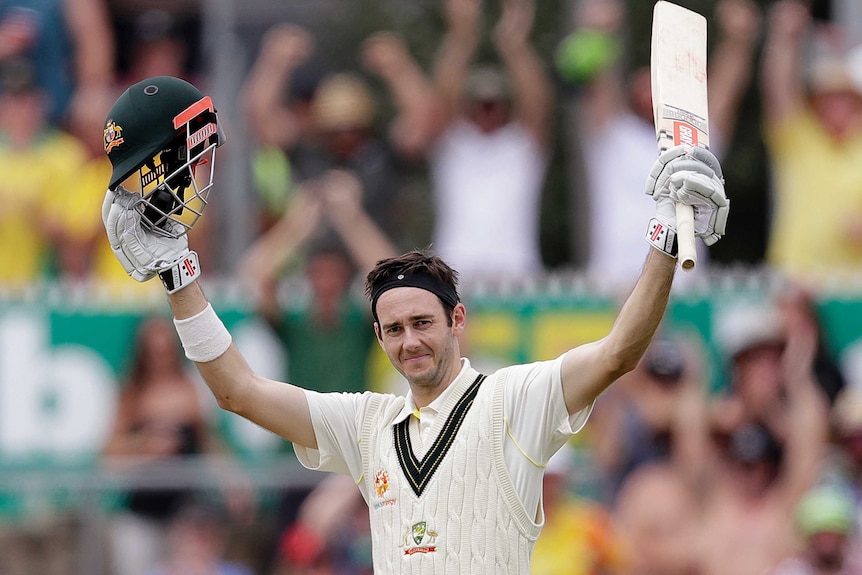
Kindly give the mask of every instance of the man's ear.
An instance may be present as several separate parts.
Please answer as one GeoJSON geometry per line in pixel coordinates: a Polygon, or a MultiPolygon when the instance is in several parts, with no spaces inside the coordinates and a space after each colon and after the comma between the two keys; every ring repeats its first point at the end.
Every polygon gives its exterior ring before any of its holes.
{"type": "Polygon", "coordinates": [[[455,335],[460,335],[464,331],[466,324],[466,308],[463,303],[459,303],[454,306],[452,313],[452,325],[455,335]]]}
{"type": "Polygon", "coordinates": [[[373,325],[374,332],[378,342],[382,347],[382,339],[380,330],[380,326],[378,322],[374,322],[373,325]]]}

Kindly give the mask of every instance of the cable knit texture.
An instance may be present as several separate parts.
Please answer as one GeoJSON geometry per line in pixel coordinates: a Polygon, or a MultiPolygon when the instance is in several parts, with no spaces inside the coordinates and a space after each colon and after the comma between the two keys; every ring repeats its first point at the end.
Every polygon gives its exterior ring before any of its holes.
{"type": "MultiPolygon", "coordinates": [[[[502,369],[483,382],[449,449],[434,468],[432,476],[419,496],[414,492],[399,462],[392,425],[388,425],[400,410],[402,404],[382,402],[370,410],[364,421],[361,443],[364,473],[360,488],[369,504],[376,571],[380,573],[409,575],[414,574],[529,574],[531,553],[541,528],[524,510],[505,467],[503,456],[504,427],[502,387],[509,370],[502,369]]],[[[431,430],[434,437],[444,433],[449,415],[479,374],[470,368],[452,384],[456,386],[431,430]]],[[[414,447],[419,443],[411,436],[414,447]]],[[[423,455],[413,452],[419,460],[423,455]]]]}

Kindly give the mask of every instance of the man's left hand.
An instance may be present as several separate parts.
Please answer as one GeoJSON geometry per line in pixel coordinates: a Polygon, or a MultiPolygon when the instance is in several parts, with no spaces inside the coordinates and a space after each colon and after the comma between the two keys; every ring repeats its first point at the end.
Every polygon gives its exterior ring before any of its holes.
{"type": "MultiPolygon", "coordinates": [[[[116,190],[108,190],[102,205],[102,218],[112,250],[127,273],[136,281],[143,282],[150,280],[160,272],[169,269],[189,255],[188,238],[180,229],[176,230],[178,237],[167,237],[153,232],[142,225],[141,213],[136,207],[143,201],[140,194],[126,191],[120,187],[116,190]]],[[[166,225],[181,226],[169,220],[166,225]]]]}

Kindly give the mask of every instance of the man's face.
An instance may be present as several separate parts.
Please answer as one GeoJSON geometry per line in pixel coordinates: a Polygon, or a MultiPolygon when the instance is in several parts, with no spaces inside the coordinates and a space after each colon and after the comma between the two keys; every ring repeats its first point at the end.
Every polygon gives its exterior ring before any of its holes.
{"type": "Polygon", "coordinates": [[[509,106],[505,99],[497,98],[472,101],[469,103],[469,116],[473,123],[484,133],[491,133],[505,126],[509,121],[509,106]]]}
{"type": "Polygon", "coordinates": [[[377,301],[378,322],[374,325],[379,341],[394,367],[414,386],[430,389],[449,383],[460,367],[460,351],[458,338],[463,331],[466,313],[462,304],[456,305],[450,322],[442,303],[437,296],[424,289],[412,287],[399,287],[384,292],[377,301]]]}
{"type": "Polygon", "coordinates": [[[780,345],[764,344],[752,347],[738,354],[734,360],[734,392],[738,394],[749,409],[757,413],[763,413],[767,410],[772,409],[780,399],[782,392],[782,368],[781,364],[783,349],[780,345]]]}
{"type": "Polygon", "coordinates": [[[342,255],[333,253],[320,253],[310,259],[307,268],[307,276],[312,287],[316,299],[328,302],[338,301],[349,289],[352,278],[352,273],[349,262],[342,255]]]}
{"type": "Polygon", "coordinates": [[[809,550],[812,557],[813,563],[825,571],[828,570],[836,572],[843,566],[846,550],[847,536],[842,533],[838,533],[825,531],[821,531],[810,536],[809,541],[809,550]]]}
{"type": "Polygon", "coordinates": [[[862,99],[857,93],[848,90],[827,91],[813,95],[811,99],[812,108],[821,123],[833,138],[841,139],[849,133],[859,129],[860,115],[862,111],[862,99]]]}

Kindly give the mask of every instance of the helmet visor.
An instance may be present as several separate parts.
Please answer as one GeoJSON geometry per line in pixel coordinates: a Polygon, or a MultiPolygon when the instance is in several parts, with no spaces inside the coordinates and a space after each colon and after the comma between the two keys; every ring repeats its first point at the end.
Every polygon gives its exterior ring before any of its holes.
{"type": "Polygon", "coordinates": [[[214,182],[216,148],[224,141],[211,103],[208,97],[194,104],[175,118],[174,122],[178,132],[177,136],[162,150],[122,182],[121,186],[128,191],[140,193],[143,199],[137,206],[142,215],[142,222],[155,233],[172,237],[177,237],[191,230],[200,218],[208,202],[208,196],[214,182]]]}

